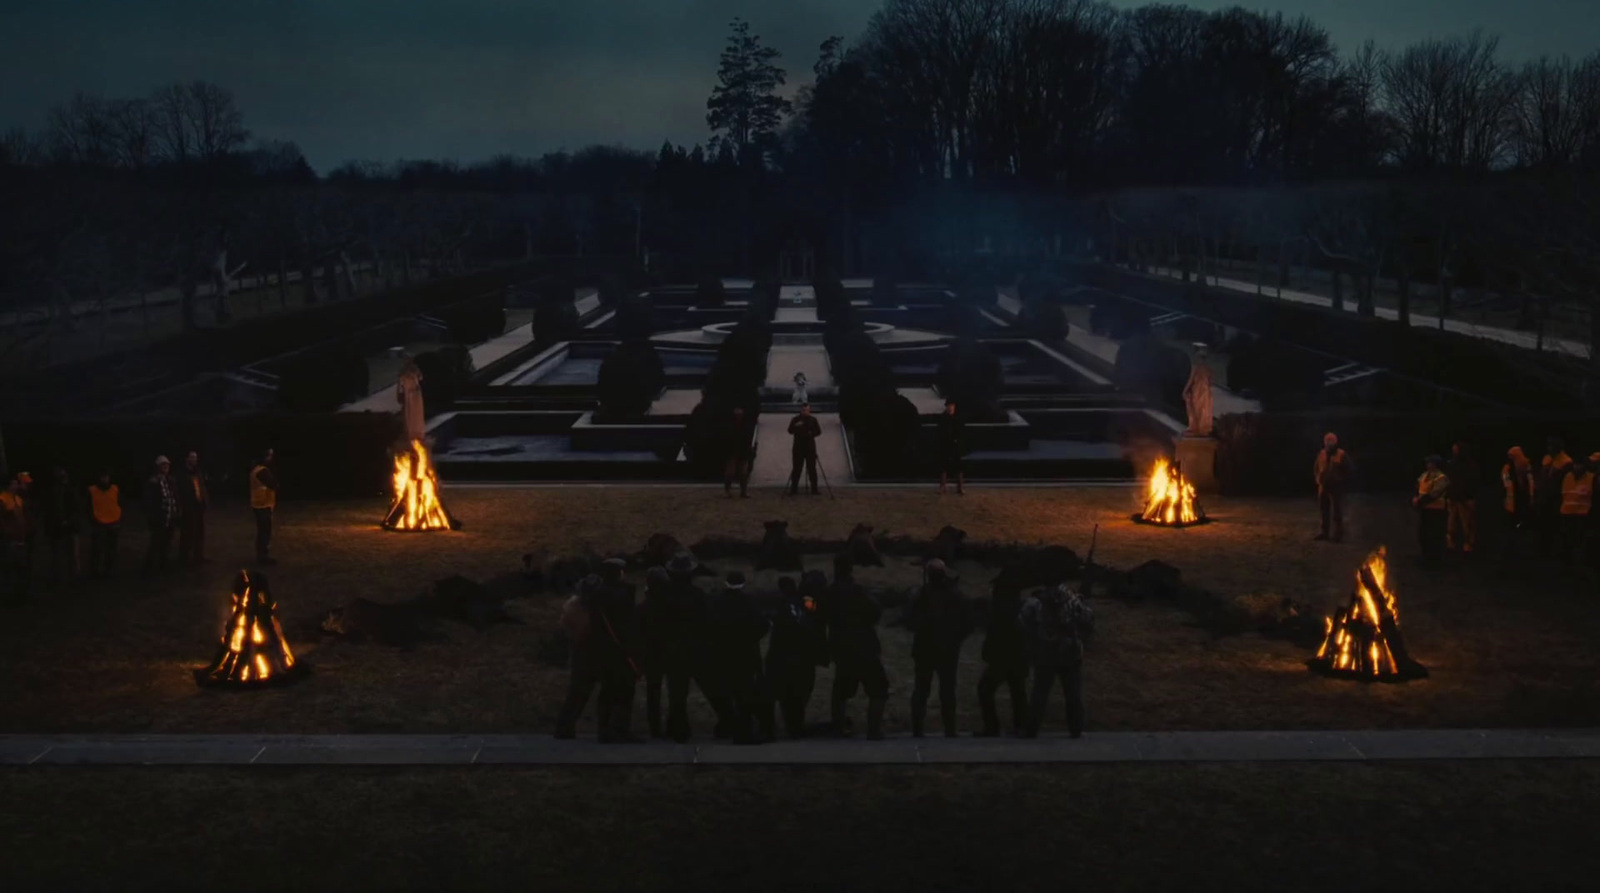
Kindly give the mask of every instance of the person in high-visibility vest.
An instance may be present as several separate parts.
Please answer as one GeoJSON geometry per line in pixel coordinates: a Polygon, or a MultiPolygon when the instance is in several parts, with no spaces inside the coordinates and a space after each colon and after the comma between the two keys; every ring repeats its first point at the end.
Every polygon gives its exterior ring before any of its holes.
{"type": "Polygon", "coordinates": [[[256,552],[257,562],[264,565],[272,565],[278,562],[269,554],[278,485],[273,469],[274,453],[270,447],[252,469],[249,478],[250,502],[256,525],[256,552]]]}
{"type": "Polygon", "coordinates": [[[1541,553],[1548,556],[1559,550],[1562,535],[1560,508],[1560,496],[1563,480],[1573,465],[1573,460],[1566,452],[1561,438],[1552,437],[1547,440],[1547,450],[1534,483],[1534,501],[1537,523],[1539,528],[1541,553]]]}
{"type": "Polygon", "coordinates": [[[1437,455],[1430,455],[1425,459],[1426,469],[1418,479],[1418,494],[1412,501],[1419,513],[1418,539],[1424,561],[1430,565],[1436,565],[1444,552],[1447,522],[1447,507],[1446,496],[1449,486],[1449,481],[1443,470],[1444,459],[1437,455]]]}
{"type": "Polygon", "coordinates": [[[1533,466],[1520,446],[1513,446],[1508,450],[1501,474],[1503,493],[1503,509],[1509,548],[1516,548],[1525,542],[1525,537],[1533,522],[1533,505],[1535,490],[1535,478],[1533,466]]]}
{"type": "Polygon", "coordinates": [[[87,488],[90,505],[90,540],[88,572],[93,578],[106,578],[114,568],[118,545],[118,534],[122,517],[119,486],[112,482],[109,470],[102,469],[99,474],[98,480],[87,488]]]}
{"type": "Polygon", "coordinates": [[[19,472],[8,483],[6,489],[0,492],[0,593],[6,600],[19,602],[27,599],[32,576],[33,512],[27,497],[33,480],[28,472],[19,472]]]}
{"type": "Polygon", "coordinates": [[[1563,559],[1573,559],[1576,555],[1591,517],[1595,479],[1595,467],[1600,466],[1600,452],[1590,456],[1587,462],[1581,463],[1574,462],[1561,483],[1560,517],[1563,559]]]}

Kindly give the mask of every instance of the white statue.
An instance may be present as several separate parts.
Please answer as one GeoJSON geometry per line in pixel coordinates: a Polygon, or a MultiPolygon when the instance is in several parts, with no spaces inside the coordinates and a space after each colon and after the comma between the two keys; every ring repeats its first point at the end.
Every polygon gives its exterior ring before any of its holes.
{"type": "Polygon", "coordinates": [[[401,372],[397,383],[396,398],[401,408],[407,440],[424,440],[426,424],[421,383],[424,378],[414,359],[408,359],[401,372]]]}
{"type": "Polygon", "coordinates": [[[1198,345],[1192,360],[1191,374],[1183,392],[1188,418],[1188,436],[1211,437],[1213,423],[1212,414],[1212,381],[1210,369],[1207,364],[1208,350],[1202,345],[1198,345]]]}
{"type": "Polygon", "coordinates": [[[792,402],[795,404],[804,404],[808,403],[807,379],[803,371],[797,371],[793,378],[794,386],[792,402]]]}

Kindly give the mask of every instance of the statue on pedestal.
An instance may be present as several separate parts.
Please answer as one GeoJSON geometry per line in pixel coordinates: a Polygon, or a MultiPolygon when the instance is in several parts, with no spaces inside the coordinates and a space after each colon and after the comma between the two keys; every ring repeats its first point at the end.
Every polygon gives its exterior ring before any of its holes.
{"type": "Polygon", "coordinates": [[[414,359],[408,358],[400,374],[397,384],[396,396],[402,412],[406,439],[410,441],[424,440],[426,431],[426,421],[423,401],[422,384],[423,376],[414,359]]]}
{"type": "Polygon", "coordinates": [[[1207,362],[1208,352],[1204,345],[1198,345],[1192,360],[1191,374],[1183,392],[1188,419],[1186,436],[1209,437],[1212,433],[1212,376],[1207,362]]]}

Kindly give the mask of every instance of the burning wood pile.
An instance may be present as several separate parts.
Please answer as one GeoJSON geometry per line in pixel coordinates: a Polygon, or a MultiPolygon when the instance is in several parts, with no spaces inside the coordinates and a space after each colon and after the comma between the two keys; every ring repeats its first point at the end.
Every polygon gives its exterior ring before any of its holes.
{"type": "Polygon", "coordinates": [[[1371,681],[1403,681],[1428,676],[1428,670],[1410,657],[1400,631],[1395,596],[1387,581],[1386,549],[1380,546],[1366,560],[1356,574],[1356,586],[1349,605],[1325,620],[1326,636],[1316,656],[1307,663],[1313,670],[1327,675],[1371,681]]]}
{"type": "Polygon", "coordinates": [[[409,448],[395,457],[393,480],[394,484],[394,501],[382,525],[385,529],[395,531],[422,531],[459,529],[460,525],[447,511],[440,500],[438,482],[425,446],[420,440],[413,440],[409,448]]]}
{"type": "Polygon", "coordinates": [[[1165,458],[1157,460],[1147,484],[1145,508],[1142,513],[1133,516],[1133,521],[1163,526],[1182,527],[1205,523],[1209,520],[1199,506],[1194,487],[1182,474],[1180,463],[1169,463],[1165,458]]]}
{"type": "Polygon", "coordinates": [[[297,677],[303,668],[294,658],[276,615],[276,604],[271,598],[266,578],[242,570],[236,577],[233,585],[231,614],[225,626],[217,655],[209,667],[194,671],[197,682],[204,686],[222,685],[248,687],[285,682],[297,677]]]}

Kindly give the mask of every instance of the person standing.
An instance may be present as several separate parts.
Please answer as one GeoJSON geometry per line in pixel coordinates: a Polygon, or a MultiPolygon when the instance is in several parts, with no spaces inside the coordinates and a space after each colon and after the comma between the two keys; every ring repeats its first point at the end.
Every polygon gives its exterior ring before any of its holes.
{"type": "Polygon", "coordinates": [[[1338,436],[1330,431],[1323,437],[1323,449],[1318,452],[1314,465],[1314,479],[1316,484],[1321,518],[1321,529],[1315,540],[1339,542],[1343,539],[1344,502],[1351,465],[1347,452],[1338,446],[1338,436]]]}
{"type": "Polygon", "coordinates": [[[726,431],[725,465],[724,472],[725,495],[731,499],[733,483],[738,482],[740,497],[748,498],[747,488],[754,451],[752,426],[747,422],[744,409],[740,407],[734,407],[726,431]]]}
{"type": "Polygon", "coordinates": [[[928,699],[934,675],[938,675],[942,724],[946,737],[956,737],[956,678],[961,646],[970,629],[967,607],[958,590],[956,581],[942,560],[932,559],[925,565],[925,582],[915,595],[909,609],[913,639],[912,649],[915,672],[915,679],[911,703],[911,722],[913,736],[922,738],[928,699]]]}
{"type": "Polygon", "coordinates": [[[1012,584],[1003,573],[994,583],[990,602],[989,617],[982,652],[985,668],[978,684],[978,694],[983,716],[983,727],[979,737],[994,737],[1000,735],[1000,723],[995,694],[1003,681],[1007,685],[1013,714],[1013,733],[1020,736],[1027,731],[1027,686],[1028,660],[1018,622],[1023,601],[1020,587],[1012,584]]]}
{"type": "Polygon", "coordinates": [[[1425,458],[1426,469],[1418,478],[1418,491],[1412,502],[1419,514],[1418,523],[1418,539],[1424,563],[1430,566],[1437,566],[1445,547],[1447,520],[1447,494],[1449,487],[1449,480],[1444,471],[1444,461],[1439,455],[1431,455],[1425,458]]]}
{"type": "Polygon", "coordinates": [[[726,715],[722,732],[735,743],[756,743],[760,740],[756,726],[761,703],[762,671],[761,639],[767,635],[769,622],[759,614],[745,592],[746,580],[743,572],[733,571],[726,576],[722,589],[709,600],[710,627],[707,641],[715,687],[722,698],[726,715]]]}
{"type": "MultiPolygon", "coordinates": [[[[652,608],[646,621],[659,656],[659,665],[667,687],[668,709],[665,731],[675,742],[687,741],[691,733],[686,709],[691,678],[714,709],[719,727],[726,725],[726,713],[721,694],[708,674],[710,669],[703,648],[707,635],[708,605],[706,594],[692,581],[696,563],[690,554],[681,552],[673,557],[666,567],[668,582],[665,602],[658,607],[652,608]]],[[[659,724],[659,698],[655,707],[646,707],[653,719],[652,732],[659,724]]]]}
{"type": "Polygon", "coordinates": [[[805,589],[797,587],[793,578],[785,577],[779,579],[781,597],[774,616],[765,665],[768,700],[763,717],[764,728],[769,738],[776,725],[774,714],[781,709],[785,731],[790,738],[804,738],[806,709],[814,691],[816,670],[825,653],[825,633],[818,619],[815,599],[804,595],[818,588],[814,577],[823,577],[819,572],[811,571],[804,576],[813,578],[805,589]]]}
{"type": "MultiPolygon", "coordinates": [[[[569,685],[557,719],[554,737],[558,739],[574,739],[577,721],[604,675],[604,653],[601,641],[607,636],[601,618],[603,580],[596,574],[589,574],[577,583],[575,594],[563,605],[562,624],[570,643],[569,685]]],[[[601,737],[610,731],[603,722],[598,724],[601,737]]]]}
{"type": "Polygon", "coordinates": [[[788,426],[788,432],[792,438],[792,467],[789,483],[789,496],[797,495],[803,465],[808,474],[811,495],[819,495],[817,466],[818,458],[816,441],[822,434],[820,423],[812,413],[809,402],[801,405],[800,413],[793,417],[788,426]]]}
{"type": "Polygon", "coordinates": [[[1591,519],[1596,468],[1600,466],[1600,453],[1595,453],[1584,462],[1573,462],[1562,481],[1560,511],[1561,539],[1561,555],[1564,560],[1573,561],[1580,560],[1580,548],[1591,519]]]}
{"type": "Polygon", "coordinates": [[[57,465],[52,471],[52,486],[45,494],[41,516],[42,525],[48,538],[51,552],[50,581],[53,588],[60,588],[71,584],[77,578],[81,528],[81,498],[65,469],[57,465]]]}
{"type": "Polygon", "coordinates": [[[938,421],[937,436],[937,450],[940,472],[939,494],[945,494],[950,476],[956,478],[957,495],[964,495],[965,421],[957,414],[957,406],[953,400],[946,400],[943,413],[938,421]]]}
{"type": "Polygon", "coordinates": [[[167,568],[173,534],[179,522],[180,512],[176,487],[172,477],[170,460],[164,456],[158,456],[155,463],[155,473],[146,481],[142,499],[149,532],[149,536],[143,571],[145,575],[164,572],[167,568]]]}
{"type": "Polygon", "coordinates": [[[829,648],[835,668],[834,684],[831,700],[831,720],[836,733],[847,736],[852,733],[846,705],[858,689],[864,689],[868,698],[867,737],[872,740],[883,739],[882,724],[889,688],[888,678],[881,659],[881,646],[876,627],[883,610],[853,578],[853,565],[847,556],[839,555],[834,559],[834,579],[827,594],[826,609],[829,648]]]}
{"type": "Polygon", "coordinates": [[[665,566],[655,566],[648,569],[644,598],[639,607],[639,624],[641,661],[645,675],[647,728],[651,737],[658,739],[667,737],[661,718],[661,693],[667,674],[665,657],[670,629],[671,577],[665,566]]]}
{"type": "Polygon", "coordinates": [[[1042,590],[1024,602],[1019,617],[1019,626],[1028,645],[1034,676],[1027,731],[1024,737],[1036,738],[1041,728],[1051,687],[1058,678],[1062,682],[1065,699],[1068,729],[1071,738],[1080,738],[1086,722],[1083,689],[1083,664],[1084,646],[1094,633],[1094,614],[1076,591],[1064,583],[1054,588],[1042,590]]]}
{"type": "Polygon", "coordinates": [[[200,465],[198,452],[190,450],[185,457],[185,467],[178,480],[178,490],[180,509],[179,547],[178,552],[180,564],[197,565],[205,563],[204,546],[206,515],[210,500],[209,476],[200,465]]]}
{"type": "Polygon", "coordinates": [[[28,599],[32,573],[32,559],[33,515],[28,496],[33,477],[26,471],[18,473],[9,481],[5,490],[0,492],[0,586],[7,601],[20,602],[28,599]]]}
{"type": "Polygon", "coordinates": [[[1503,490],[1503,507],[1508,534],[1519,539],[1531,521],[1534,490],[1534,477],[1531,463],[1520,446],[1512,446],[1507,453],[1507,462],[1502,466],[1501,479],[1503,490]]]}
{"type": "Polygon", "coordinates": [[[1469,446],[1461,441],[1452,445],[1452,458],[1446,469],[1446,475],[1449,481],[1447,496],[1448,527],[1446,540],[1447,548],[1470,554],[1476,546],[1476,494],[1482,482],[1478,464],[1471,456],[1469,446]]]}
{"type": "Polygon", "coordinates": [[[274,470],[274,450],[268,447],[252,469],[249,477],[250,501],[256,529],[255,547],[257,563],[264,565],[274,565],[278,562],[270,554],[270,546],[272,537],[276,502],[279,483],[274,470]]]}
{"type": "Polygon", "coordinates": [[[601,656],[601,672],[598,711],[599,738],[604,743],[632,743],[640,741],[630,731],[634,692],[640,673],[634,586],[624,579],[626,562],[618,557],[602,561],[598,618],[601,627],[595,631],[601,656]]]}
{"type": "Polygon", "coordinates": [[[1541,553],[1548,557],[1560,549],[1562,535],[1561,512],[1561,490],[1564,479],[1573,466],[1573,460],[1566,452],[1561,437],[1552,437],[1547,440],[1547,450],[1534,486],[1534,504],[1540,536],[1541,553]]]}
{"type": "Polygon", "coordinates": [[[109,470],[101,469],[96,482],[88,487],[90,514],[90,536],[88,572],[92,578],[103,579],[109,576],[114,567],[118,548],[118,535],[122,514],[119,486],[112,482],[109,470]]]}

